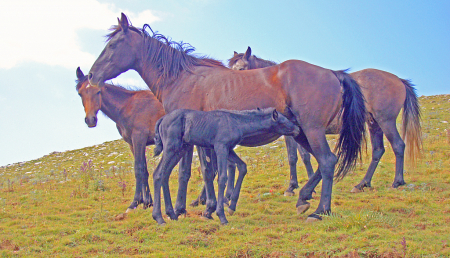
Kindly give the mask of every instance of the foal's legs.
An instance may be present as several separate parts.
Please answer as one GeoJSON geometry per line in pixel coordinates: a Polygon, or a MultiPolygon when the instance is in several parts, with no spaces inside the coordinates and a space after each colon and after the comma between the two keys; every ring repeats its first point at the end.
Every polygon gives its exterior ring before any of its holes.
{"type": "MultiPolygon", "coordinates": [[[[228,175],[227,186],[225,196],[225,202],[228,206],[228,201],[230,201],[235,188],[234,184],[235,180],[236,163],[229,160],[228,163],[228,175]]],[[[233,151],[232,151],[233,153],[235,152],[233,151]]]]}
{"type": "MultiPolygon", "coordinates": [[[[239,172],[239,175],[233,192],[232,192],[230,204],[228,210],[229,214],[232,215],[236,209],[236,205],[239,198],[239,196],[243,180],[247,172],[247,167],[245,163],[241,160],[233,150],[231,150],[229,154],[229,163],[237,164],[239,172]]],[[[228,184],[230,182],[229,178],[228,180],[228,184]]],[[[233,174],[233,178],[234,180],[234,176],[233,174]]]]}
{"type": "Polygon", "coordinates": [[[187,188],[188,182],[190,178],[191,174],[191,167],[193,151],[193,146],[190,146],[184,156],[181,160],[179,166],[179,180],[178,178],[179,185],[176,203],[175,208],[175,213],[177,217],[182,214],[186,214],[186,206],[187,188]]]}
{"type": "MultiPolygon", "coordinates": [[[[234,190],[235,172],[236,168],[236,164],[233,164],[235,163],[229,161],[228,164],[228,177],[226,193],[224,200],[226,205],[229,199],[230,200],[232,194],[234,190]]],[[[195,207],[199,205],[204,205],[206,202],[206,193],[205,186],[204,186],[201,191],[200,195],[195,200],[191,202],[190,206],[195,207]]],[[[214,172],[214,176],[215,176],[217,172],[215,169],[214,172]]]]}
{"type": "Polygon", "coordinates": [[[368,169],[364,177],[360,183],[353,188],[351,192],[355,193],[363,191],[365,187],[371,187],[371,181],[374,174],[376,168],[379,162],[385,151],[383,140],[383,132],[380,127],[376,121],[373,120],[369,123],[367,123],[369,128],[370,136],[372,147],[372,159],[368,169]]]}
{"type": "Polygon", "coordinates": [[[148,181],[149,174],[147,169],[147,165],[145,156],[145,152],[147,137],[147,135],[132,135],[132,145],[130,145],[134,158],[134,168],[135,172],[136,186],[134,198],[132,202],[128,208],[126,212],[129,212],[137,208],[139,204],[143,203],[143,208],[145,209],[152,206],[153,203],[149,188],[148,181]]]}
{"type": "Polygon", "coordinates": [[[217,204],[214,188],[213,180],[215,175],[213,165],[213,159],[214,151],[210,149],[198,147],[199,161],[200,159],[202,173],[205,185],[206,199],[206,209],[203,216],[207,218],[212,219],[212,213],[216,210],[217,204]]]}
{"type": "Polygon", "coordinates": [[[170,194],[168,182],[169,177],[173,169],[182,157],[187,150],[188,146],[184,145],[184,146],[180,148],[181,142],[173,143],[165,143],[163,155],[161,160],[153,174],[154,184],[154,197],[155,197],[153,210],[152,217],[160,224],[166,223],[162,217],[161,210],[161,186],[163,187],[163,191],[165,204],[166,208],[166,212],[170,217],[172,219],[176,220],[177,218],[173,210],[170,194]]]}
{"type": "MultiPolygon", "coordinates": [[[[218,190],[217,207],[216,212],[220,220],[221,224],[225,225],[229,223],[228,222],[224,213],[224,196],[225,188],[227,180],[227,165],[230,149],[226,146],[222,144],[217,144],[213,147],[217,158],[218,176],[218,190]]],[[[213,179],[211,177],[211,182],[213,179]]],[[[208,200],[207,203],[208,205],[208,200]]]]}

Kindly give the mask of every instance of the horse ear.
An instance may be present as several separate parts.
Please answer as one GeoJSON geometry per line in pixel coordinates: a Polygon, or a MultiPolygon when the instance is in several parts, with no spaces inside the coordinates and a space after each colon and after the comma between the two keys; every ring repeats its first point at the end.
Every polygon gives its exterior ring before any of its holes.
{"type": "Polygon", "coordinates": [[[234,52],[234,56],[237,56],[238,54],[235,50],[234,52]]]}
{"type": "Polygon", "coordinates": [[[251,55],[251,49],[249,46],[247,50],[245,53],[243,58],[246,60],[248,60],[251,55]]]}
{"type": "Polygon", "coordinates": [[[278,119],[278,115],[279,117],[277,110],[274,110],[272,114],[272,119],[273,121],[277,121],[278,119]]]}
{"type": "Polygon", "coordinates": [[[76,71],[77,78],[80,80],[83,78],[84,78],[85,75],[84,74],[81,70],[79,66],[76,71]]]}
{"type": "Polygon", "coordinates": [[[123,13],[121,13],[121,19],[119,21],[119,25],[121,29],[125,32],[128,30],[129,25],[127,16],[123,13]]]}

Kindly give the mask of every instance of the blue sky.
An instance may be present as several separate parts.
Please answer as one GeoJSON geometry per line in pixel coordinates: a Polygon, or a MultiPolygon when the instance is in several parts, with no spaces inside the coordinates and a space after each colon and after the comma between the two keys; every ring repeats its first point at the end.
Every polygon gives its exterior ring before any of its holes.
{"type": "MultiPolygon", "coordinates": [[[[334,70],[350,68],[354,71],[366,68],[377,68],[393,73],[402,78],[409,79],[415,84],[419,95],[450,94],[450,87],[447,81],[450,70],[450,1],[264,1],[174,0],[152,1],[124,0],[79,0],[75,1],[57,0],[44,0],[38,1],[16,0],[0,2],[0,20],[2,24],[0,47],[0,166],[38,158],[54,151],[62,151],[85,147],[120,138],[113,122],[100,115],[98,127],[90,129],[84,124],[84,110],[75,89],[75,70],[79,65],[86,73],[104,46],[104,36],[110,26],[116,24],[121,11],[128,15],[133,25],[139,27],[148,22],[153,29],[175,40],[189,43],[197,49],[196,53],[207,55],[225,62],[234,51],[243,52],[251,45],[254,55],[278,62],[290,59],[299,59],[334,70]]],[[[145,89],[145,84],[135,72],[131,71],[121,75],[114,82],[145,89]]]]}

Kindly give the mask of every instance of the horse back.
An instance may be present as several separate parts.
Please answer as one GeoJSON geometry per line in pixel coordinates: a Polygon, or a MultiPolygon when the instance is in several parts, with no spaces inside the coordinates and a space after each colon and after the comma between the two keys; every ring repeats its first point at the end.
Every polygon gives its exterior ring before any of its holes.
{"type": "Polygon", "coordinates": [[[406,90],[404,85],[401,80],[395,75],[381,70],[373,69],[366,69],[349,74],[357,81],[361,88],[363,94],[366,100],[366,106],[367,112],[372,113],[376,121],[377,117],[385,119],[389,117],[389,119],[395,119],[398,115],[405,101],[406,95],[406,90]]]}

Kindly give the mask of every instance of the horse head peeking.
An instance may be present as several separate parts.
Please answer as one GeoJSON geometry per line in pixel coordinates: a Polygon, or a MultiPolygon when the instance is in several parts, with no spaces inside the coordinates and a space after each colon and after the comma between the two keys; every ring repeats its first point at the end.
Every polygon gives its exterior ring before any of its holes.
{"type": "Polygon", "coordinates": [[[76,71],[77,79],[77,84],[76,89],[82,100],[86,115],[85,119],[85,123],[90,127],[95,127],[97,124],[97,114],[101,107],[101,92],[100,88],[96,86],[92,86],[89,82],[87,78],[81,70],[79,66],[76,71]]]}
{"type": "Polygon", "coordinates": [[[232,69],[233,70],[247,70],[267,67],[276,65],[278,64],[274,62],[269,60],[262,59],[256,56],[251,54],[251,49],[252,48],[248,47],[245,53],[237,53],[235,50],[233,57],[228,60],[228,67],[232,69]]]}
{"type": "Polygon", "coordinates": [[[233,63],[231,64],[233,65],[229,65],[230,68],[234,70],[248,70],[249,68],[249,60],[252,56],[251,55],[251,49],[249,46],[246,52],[242,54],[243,53],[240,54],[235,51],[234,52],[234,56],[229,60],[229,64],[233,63]]]}

